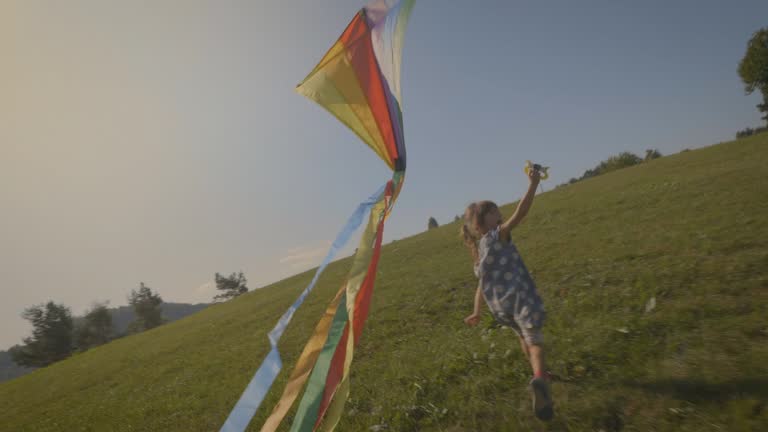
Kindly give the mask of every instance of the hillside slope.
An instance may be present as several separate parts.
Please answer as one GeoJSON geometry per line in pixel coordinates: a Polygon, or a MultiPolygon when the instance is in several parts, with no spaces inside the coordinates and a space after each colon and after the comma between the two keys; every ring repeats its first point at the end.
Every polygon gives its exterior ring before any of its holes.
{"type": "MultiPolygon", "coordinates": [[[[768,134],[673,155],[539,195],[525,223],[512,234],[536,280],[549,313],[544,333],[550,369],[561,378],[552,386],[557,405],[556,420],[546,425],[534,419],[525,387],[530,373],[511,331],[494,326],[488,314],[479,328],[467,328],[461,320],[471,311],[475,280],[455,223],[384,246],[369,319],[353,364],[351,396],[338,431],[368,431],[374,424],[392,431],[583,431],[654,430],[659,431],[768,430],[768,189],[768,134]]],[[[267,332],[313,276],[309,271],[145,333],[121,339],[0,386],[0,431],[217,431],[268,350],[267,332]]],[[[286,367],[250,429],[257,431],[282,390],[286,377],[319,317],[348,270],[348,259],[332,263],[280,341],[286,367]]],[[[515,197],[480,197],[505,201],[515,197]]]]}

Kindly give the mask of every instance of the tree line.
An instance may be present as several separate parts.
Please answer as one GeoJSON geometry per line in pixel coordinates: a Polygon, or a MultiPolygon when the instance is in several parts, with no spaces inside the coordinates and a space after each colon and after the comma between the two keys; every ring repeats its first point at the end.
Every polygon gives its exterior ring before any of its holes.
{"type": "Polygon", "coordinates": [[[630,152],[623,152],[617,155],[612,156],[607,159],[602,161],[593,168],[586,170],[582,176],[578,178],[571,178],[567,183],[561,184],[555,187],[560,187],[593,177],[624,168],[632,166],[655,159],[662,157],[662,155],[657,149],[647,149],[644,158],[630,152]]]}
{"type": "MultiPolygon", "coordinates": [[[[43,367],[64,359],[77,352],[82,352],[125,335],[114,333],[112,315],[106,303],[94,303],[81,320],[75,320],[68,306],[52,301],[25,308],[20,316],[31,323],[33,330],[30,336],[23,338],[23,344],[11,347],[8,352],[13,362],[20,366],[29,367],[43,367]]],[[[134,321],[130,323],[126,334],[136,334],[160,326],[166,322],[161,307],[163,300],[160,294],[141,282],[139,288],[130,291],[128,301],[135,315],[134,321]]],[[[215,273],[216,288],[220,293],[213,297],[214,301],[226,301],[248,292],[247,281],[244,274],[240,272],[225,276],[215,273]]]]}

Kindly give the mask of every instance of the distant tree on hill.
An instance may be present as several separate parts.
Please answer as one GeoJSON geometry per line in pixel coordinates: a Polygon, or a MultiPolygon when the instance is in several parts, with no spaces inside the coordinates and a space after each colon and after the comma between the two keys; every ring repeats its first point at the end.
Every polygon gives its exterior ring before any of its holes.
{"type": "Polygon", "coordinates": [[[129,326],[129,332],[134,333],[144,331],[158,326],[163,323],[161,305],[163,301],[159,294],[154,292],[141,281],[139,291],[132,290],[128,299],[131,306],[133,307],[136,318],[129,326]]]}
{"type": "Polygon", "coordinates": [[[457,215],[456,215],[454,219],[454,222],[459,222],[461,219],[461,217],[457,215]]]}
{"type": "Polygon", "coordinates": [[[606,173],[638,164],[644,160],[638,156],[629,152],[623,152],[618,155],[609,157],[607,160],[603,161],[594,168],[586,171],[582,177],[582,179],[604,174],[606,173]]]}
{"type": "Polygon", "coordinates": [[[214,298],[215,301],[221,299],[225,301],[248,292],[248,289],[246,285],[247,280],[241,271],[238,273],[233,273],[228,277],[223,276],[218,273],[215,274],[215,280],[217,289],[223,293],[217,294],[214,298]]]}
{"type": "Polygon", "coordinates": [[[103,304],[94,304],[90,311],[87,312],[85,316],[75,327],[75,344],[79,350],[83,351],[93,347],[108,343],[112,336],[113,328],[112,317],[107,305],[103,304]]]}
{"type": "Polygon", "coordinates": [[[438,227],[439,225],[437,221],[434,217],[430,217],[428,221],[428,229],[433,229],[438,227]]]}
{"type": "Polygon", "coordinates": [[[738,73],[744,84],[746,94],[750,94],[758,89],[762,94],[763,102],[757,105],[758,110],[764,114],[762,118],[768,126],[768,27],[759,30],[754,33],[748,43],[746,52],[738,66],[738,73]]]}
{"type": "Polygon", "coordinates": [[[591,169],[586,170],[582,176],[578,178],[572,178],[566,183],[555,186],[558,188],[592,177],[604,174],[613,171],[642,163],[654,159],[662,157],[662,155],[657,149],[647,149],[644,159],[630,152],[623,152],[600,162],[598,165],[591,169]]]}
{"type": "Polygon", "coordinates": [[[9,352],[13,361],[20,366],[35,367],[40,367],[48,365],[68,357],[72,353],[73,345],[72,341],[73,323],[70,308],[50,301],[44,305],[38,305],[30,307],[24,310],[22,317],[30,322],[33,327],[32,336],[23,339],[25,345],[15,345],[9,352]]]}
{"type": "Polygon", "coordinates": [[[768,126],[764,127],[752,128],[747,128],[736,133],[736,138],[739,139],[748,137],[754,135],[768,132],[768,126]]]}
{"type": "Polygon", "coordinates": [[[646,152],[644,160],[645,162],[658,158],[662,157],[662,154],[656,149],[647,149],[646,152]]]}

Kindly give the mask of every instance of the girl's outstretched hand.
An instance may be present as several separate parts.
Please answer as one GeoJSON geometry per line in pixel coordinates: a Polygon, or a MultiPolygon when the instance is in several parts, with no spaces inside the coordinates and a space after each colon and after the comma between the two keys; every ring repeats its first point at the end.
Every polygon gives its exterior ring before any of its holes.
{"type": "Polygon", "coordinates": [[[472,326],[474,326],[478,324],[480,319],[480,315],[478,314],[473,313],[473,314],[465,318],[464,321],[467,325],[472,326]]]}
{"type": "Polygon", "coordinates": [[[539,170],[535,169],[531,169],[528,174],[529,179],[531,183],[538,184],[540,181],[541,177],[541,173],[539,170]]]}

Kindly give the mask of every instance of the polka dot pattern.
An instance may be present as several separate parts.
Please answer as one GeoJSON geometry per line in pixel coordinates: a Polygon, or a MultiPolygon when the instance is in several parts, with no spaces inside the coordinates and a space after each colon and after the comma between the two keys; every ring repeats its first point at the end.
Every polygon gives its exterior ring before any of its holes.
{"type": "Polygon", "coordinates": [[[478,250],[480,259],[475,269],[476,274],[482,281],[483,294],[488,305],[495,318],[503,324],[523,328],[540,328],[544,323],[546,315],[542,302],[536,291],[536,287],[514,244],[500,241],[498,237],[498,229],[488,233],[481,239],[478,250]]]}

